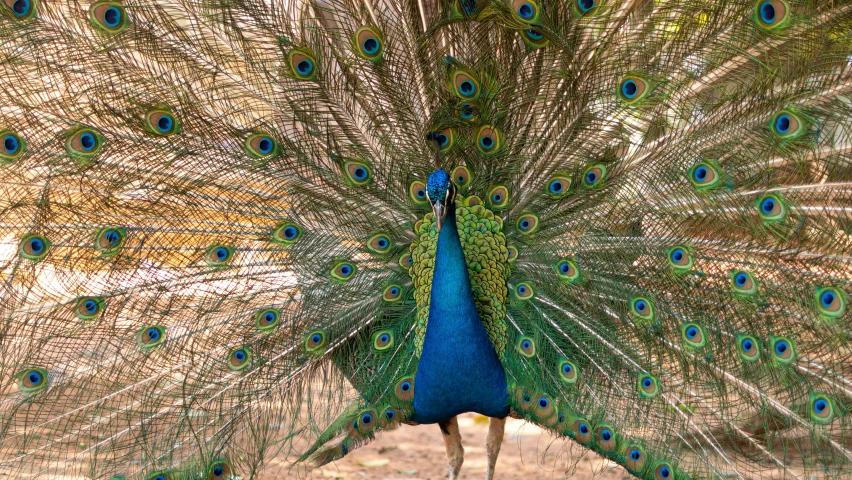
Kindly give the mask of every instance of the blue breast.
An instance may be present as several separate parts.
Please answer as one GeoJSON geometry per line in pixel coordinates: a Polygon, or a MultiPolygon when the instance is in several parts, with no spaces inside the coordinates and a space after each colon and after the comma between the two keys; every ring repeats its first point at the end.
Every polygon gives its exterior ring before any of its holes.
{"type": "Polygon", "coordinates": [[[439,235],[430,301],[429,318],[422,351],[415,380],[414,412],[413,420],[419,423],[436,423],[465,412],[473,412],[492,417],[505,417],[509,411],[507,404],[507,384],[504,371],[476,309],[464,256],[456,227],[454,207],[449,206],[444,225],[439,235]]]}

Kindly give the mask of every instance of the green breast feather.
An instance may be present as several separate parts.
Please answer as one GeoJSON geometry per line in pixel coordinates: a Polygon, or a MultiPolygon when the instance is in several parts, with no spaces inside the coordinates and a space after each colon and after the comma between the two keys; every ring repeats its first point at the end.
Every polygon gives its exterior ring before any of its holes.
{"type": "MultiPolygon", "coordinates": [[[[507,292],[506,279],[509,273],[508,253],[502,219],[484,206],[479,197],[456,197],[456,223],[465,256],[476,306],[481,319],[500,359],[504,360],[507,342],[506,307],[507,292]]],[[[415,224],[414,230],[420,237],[411,244],[410,250],[413,262],[409,272],[413,280],[417,310],[417,324],[415,330],[416,353],[418,358],[422,349],[427,325],[438,233],[432,212],[415,224]]]]}

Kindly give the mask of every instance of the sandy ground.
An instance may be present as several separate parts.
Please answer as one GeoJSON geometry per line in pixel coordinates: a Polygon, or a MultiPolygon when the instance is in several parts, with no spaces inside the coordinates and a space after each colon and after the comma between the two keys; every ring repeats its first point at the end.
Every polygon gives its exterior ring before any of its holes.
{"type": "MultiPolygon", "coordinates": [[[[342,459],[312,472],[311,478],[351,480],[375,479],[390,480],[441,480],[449,477],[443,441],[438,425],[412,426],[404,425],[398,429],[380,434],[375,441],[354,451],[342,459]]],[[[615,480],[632,478],[622,467],[578,446],[571,446],[571,441],[555,440],[548,432],[519,420],[509,419],[496,470],[495,480],[559,479],[563,478],[615,480]]],[[[458,418],[465,452],[465,457],[460,479],[485,479],[486,455],[484,442],[488,427],[487,418],[478,415],[466,414],[458,418]]],[[[265,480],[294,478],[293,472],[288,472],[285,461],[272,461],[259,479],[265,480]]]]}

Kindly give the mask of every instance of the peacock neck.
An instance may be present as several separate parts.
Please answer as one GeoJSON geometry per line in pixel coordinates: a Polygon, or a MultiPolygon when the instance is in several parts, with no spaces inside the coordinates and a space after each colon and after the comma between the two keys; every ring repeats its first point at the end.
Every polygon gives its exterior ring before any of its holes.
{"type": "Polygon", "coordinates": [[[505,373],[477,312],[466,263],[456,224],[455,207],[449,204],[444,225],[439,235],[430,300],[429,317],[415,383],[415,421],[422,423],[433,423],[448,419],[458,414],[471,411],[494,417],[503,417],[508,414],[505,373]]]}

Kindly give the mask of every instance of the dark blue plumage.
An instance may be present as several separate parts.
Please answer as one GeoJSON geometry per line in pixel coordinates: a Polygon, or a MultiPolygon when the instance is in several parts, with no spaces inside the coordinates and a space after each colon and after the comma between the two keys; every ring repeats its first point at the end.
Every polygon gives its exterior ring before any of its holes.
{"type": "Polygon", "coordinates": [[[445,223],[439,234],[429,313],[429,321],[415,381],[414,414],[413,420],[419,423],[435,423],[465,412],[475,412],[491,417],[503,418],[509,414],[505,373],[476,309],[464,255],[457,230],[454,206],[449,204],[445,223]]]}

